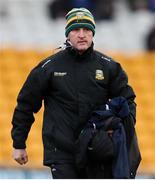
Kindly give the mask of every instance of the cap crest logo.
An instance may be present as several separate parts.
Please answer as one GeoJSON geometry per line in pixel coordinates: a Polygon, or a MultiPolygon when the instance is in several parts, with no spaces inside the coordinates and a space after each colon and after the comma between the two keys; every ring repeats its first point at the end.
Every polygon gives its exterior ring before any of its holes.
{"type": "Polygon", "coordinates": [[[82,12],[77,12],[76,15],[78,20],[83,19],[84,15],[84,13],[82,12]]]}

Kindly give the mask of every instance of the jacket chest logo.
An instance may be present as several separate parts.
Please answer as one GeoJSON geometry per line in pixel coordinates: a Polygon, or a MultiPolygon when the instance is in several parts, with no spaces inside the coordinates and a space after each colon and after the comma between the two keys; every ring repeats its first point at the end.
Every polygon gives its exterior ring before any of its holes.
{"type": "Polygon", "coordinates": [[[67,75],[67,72],[54,72],[54,76],[58,76],[61,77],[67,75]]]}
{"type": "Polygon", "coordinates": [[[96,72],[96,76],[94,77],[98,80],[103,80],[104,79],[104,75],[102,70],[97,69],[96,72]]]}

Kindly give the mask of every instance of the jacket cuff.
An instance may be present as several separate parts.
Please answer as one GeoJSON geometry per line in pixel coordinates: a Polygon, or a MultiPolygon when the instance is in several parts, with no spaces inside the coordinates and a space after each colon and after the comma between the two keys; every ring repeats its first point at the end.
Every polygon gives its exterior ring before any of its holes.
{"type": "Polygon", "coordinates": [[[26,147],[25,143],[17,142],[13,142],[13,147],[16,149],[25,149],[26,147]]]}

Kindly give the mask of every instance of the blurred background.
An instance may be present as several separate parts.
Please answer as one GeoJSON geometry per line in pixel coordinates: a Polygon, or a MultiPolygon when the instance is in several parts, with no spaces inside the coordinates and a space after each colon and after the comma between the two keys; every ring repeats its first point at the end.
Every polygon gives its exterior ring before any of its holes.
{"type": "Polygon", "coordinates": [[[128,74],[129,78],[129,82],[133,87],[137,95],[136,101],[137,105],[137,121],[136,128],[142,156],[142,161],[138,170],[137,178],[155,178],[155,88],[155,0],[66,0],[0,0],[0,179],[7,178],[22,178],[28,179],[35,178],[39,179],[47,178],[51,178],[49,169],[42,166],[43,151],[41,134],[42,126],[42,108],[36,116],[36,120],[31,129],[27,143],[27,149],[29,156],[29,160],[28,164],[21,166],[12,160],[12,144],[10,132],[11,130],[11,123],[13,111],[16,104],[16,98],[19,91],[28,74],[33,67],[38,64],[41,60],[54,53],[56,48],[65,41],[64,29],[65,27],[65,21],[64,17],[67,11],[74,7],[85,7],[92,11],[95,17],[96,23],[96,34],[94,38],[95,48],[119,61],[128,74]]]}

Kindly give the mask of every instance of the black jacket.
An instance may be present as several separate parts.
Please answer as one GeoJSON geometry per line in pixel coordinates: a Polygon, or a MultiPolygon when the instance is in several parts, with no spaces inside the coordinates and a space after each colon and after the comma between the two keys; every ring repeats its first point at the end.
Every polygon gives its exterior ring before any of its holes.
{"type": "Polygon", "coordinates": [[[84,54],[78,55],[74,49],[70,47],[55,54],[49,57],[40,63],[31,71],[19,94],[17,100],[18,103],[15,109],[12,122],[13,126],[12,131],[13,147],[19,149],[26,148],[25,142],[34,119],[33,113],[37,113],[42,105],[42,100],[44,100],[43,134],[44,156],[44,165],[49,165],[54,162],[58,161],[65,162],[72,162],[74,158],[74,143],[83,125],[89,118],[92,111],[102,104],[105,104],[109,98],[112,99],[113,97],[122,96],[126,98],[129,104],[130,109],[131,109],[129,121],[135,122],[135,102],[134,104],[135,94],[132,89],[128,84],[128,79],[126,74],[119,63],[104,55],[97,51],[93,50],[93,45],[84,54]]]}

